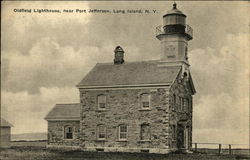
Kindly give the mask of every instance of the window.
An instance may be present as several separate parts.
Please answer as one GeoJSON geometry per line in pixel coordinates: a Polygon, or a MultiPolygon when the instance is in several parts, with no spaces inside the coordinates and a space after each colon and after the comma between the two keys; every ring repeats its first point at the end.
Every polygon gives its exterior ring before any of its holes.
{"type": "Polygon", "coordinates": [[[98,103],[98,109],[106,109],[106,96],[104,95],[99,95],[97,99],[98,103]]]}
{"type": "Polygon", "coordinates": [[[179,95],[178,99],[179,98],[178,111],[181,111],[181,106],[182,102],[181,101],[181,97],[179,95]]]}
{"type": "Polygon", "coordinates": [[[186,99],[187,98],[183,98],[183,111],[186,112],[187,107],[186,104],[187,106],[186,99]]]}
{"type": "Polygon", "coordinates": [[[142,124],[141,127],[141,131],[140,136],[141,134],[141,140],[150,140],[150,125],[148,124],[142,124]]]}
{"type": "Polygon", "coordinates": [[[185,100],[182,96],[181,100],[182,98],[182,105],[181,103],[182,109],[182,111],[185,111],[185,100]]]}
{"type": "Polygon", "coordinates": [[[179,97],[179,111],[184,111],[185,109],[185,105],[184,107],[185,102],[183,101],[186,100],[182,97],[179,97]]]}
{"type": "Polygon", "coordinates": [[[175,140],[176,140],[176,126],[174,125],[173,124],[171,128],[172,130],[172,139],[175,140]]]}
{"type": "Polygon", "coordinates": [[[127,125],[120,125],[119,128],[119,140],[127,140],[128,130],[128,129],[127,125]]]}
{"type": "Polygon", "coordinates": [[[190,112],[190,105],[189,98],[187,98],[186,101],[187,112],[190,112]]]}
{"type": "Polygon", "coordinates": [[[141,94],[140,98],[141,106],[142,109],[149,109],[150,107],[150,95],[148,94],[141,94]]]}
{"type": "MultiPolygon", "coordinates": [[[[185,46],[185,59],[188,60],[188,58],[187,54],[188,50],[187,46],[185,46]]],[[[185,76],[186,71],[184,74],[185,76]]]]}
{"type": "Polygon", "coordinates": [[[97,128],[97,138],[98,140],[102,140],[106,139],[106,129],[105,125],[98,125],[97,128]]]}
{"type": "Polygon", "coordinates": [[[176,95],[174,93],[173,98],[173,104],[172,102],[173,106],[173,109],[175,112],[176,108],[176,95]]]}
{"type": "Polygon", "coordinates": [[[73,127],[67,126],[64,128],[64,138],[67,139],[73,139],[73,127]]]}

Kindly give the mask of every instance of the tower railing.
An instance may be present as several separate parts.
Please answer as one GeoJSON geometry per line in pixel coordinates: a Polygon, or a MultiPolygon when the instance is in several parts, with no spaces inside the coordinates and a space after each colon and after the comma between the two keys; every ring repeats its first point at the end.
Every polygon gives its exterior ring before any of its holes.
{"type": "MultiPolygon", "coordinates": [[[[161,36],[159,35],[163,35],[166,34],[164,30],[162,25],[160,25],[156,27],[156,36],[157,38],[161,36]]],[[[185,34],[189,36],[188,37],[192,39],[193,35],[193,29],[188,25],[186,25],[185,28],[185,34]]]]}
{"type": "Polygon", "coordinates": [[[158,37],[160,35],[164,34],[164,30],[162,25],[160,25],[156,27],[156,37],[158,37]]]}
{"type": "Polygon", "coordinates": [[[193,37],[193,29],[188,25],[186,25],[185,29],[185,33],[191,37],[193,37]]]}

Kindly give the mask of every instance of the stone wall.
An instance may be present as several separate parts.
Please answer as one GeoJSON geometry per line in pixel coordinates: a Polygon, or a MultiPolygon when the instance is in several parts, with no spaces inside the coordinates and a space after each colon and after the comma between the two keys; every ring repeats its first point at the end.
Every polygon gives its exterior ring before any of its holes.
{"type": "Polygon", "coordinates": [[[78,121],[48,121],[48,145],[58,145],[75,146],[79,146],[80,144],[80,135],[79,137],[80,131],[80,125],[79,127],[80,122],[78,121]],[[72,126],[73,128],[73,139],[65,139],[64,134],[64,130],[65,126],[72,126]]]}
{"type": "Polygon", "coordinates": [[[169,88],[163,88],[159,89],[127,89],[105,90],[80,90],[80,98],[82,107],[81,114],[81,134],[82,143],[85,148],[138,148],[136,149],[145,148],[160,148],[165,149],[169,148],[169,101],[168,96],[169,92],[169,88]],[[140,125],[144,123],[150,124],[151,137],[150,141],[140,141],[140,125]],[[128,124],[128,136],[127,141],[119,142],[118,135],[118,126],[121,124],[128,124]],[[150,100],[150,110],[142,110],[140,104],[140,97],[139,99],[141,93],[149,93],[151,97],[150,100]],[[107,137],[105,141],[98,141],[97,139],[96,126],[100,124],[106,125],[107,131],[107,137]],[[106,110],[97,110],[97,96],[101,94],[107,95],[107,105],[106,110]]]}

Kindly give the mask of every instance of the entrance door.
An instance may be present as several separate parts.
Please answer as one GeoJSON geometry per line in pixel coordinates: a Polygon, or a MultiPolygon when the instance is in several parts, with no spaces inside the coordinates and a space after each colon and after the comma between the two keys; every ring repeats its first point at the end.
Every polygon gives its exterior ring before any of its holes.
{"type": "Polygon", "coordinates": [[[178,125],[177,132],[177,147],[180,148],[184,148],[184,144],[185,140],[184,137],[185,139],[184,127],[180,125],[178,125]]]}

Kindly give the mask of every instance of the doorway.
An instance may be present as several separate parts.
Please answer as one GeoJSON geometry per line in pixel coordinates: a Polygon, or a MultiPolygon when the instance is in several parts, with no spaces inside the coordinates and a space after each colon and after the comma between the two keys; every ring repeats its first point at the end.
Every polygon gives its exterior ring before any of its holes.
{"type": "Polygon", "coordinates": [[[182,125],[178,125],[177,130],[177,148],[181,149],[179,148],[186,148],[184,147],[185,145],[184,144],[185,140],[184,127],[182,125]]]}

